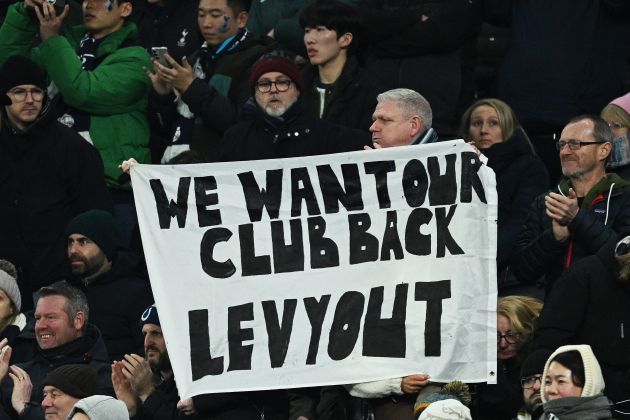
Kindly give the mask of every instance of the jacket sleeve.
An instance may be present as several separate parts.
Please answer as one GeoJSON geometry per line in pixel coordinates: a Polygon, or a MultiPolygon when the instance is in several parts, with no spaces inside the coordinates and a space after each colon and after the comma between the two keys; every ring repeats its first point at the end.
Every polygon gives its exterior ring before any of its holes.
{"type": "Polygon", "coordinates": [[[132,418],[135,420],[171,420],[179,418],[179,413],[177,409],[177,402],[172,400],[164,393],[158,389],[155,389],[139,408],[138,413],[132,418]]]}
{"type": "Polygon", "coordinates": [[[527,219],[529,205],[541,194],[547,190],[549,183],[547,171],[543,163],[538,158],[534,158],[523,161],[524,165],[518,165],[518,181],[517,192],[510,206],[510,215],[509,219],[502,222],[501,228],[498,233],[497,256],[497,264],[500,270],[509,264],[510,258],[517,246],[519,235],[523,226],[527,219]]]}
{"type": "Polygon", "coordinates": [[[617,214],[609,214],[612,219],[612,223],[603,224],[601,218],[596,216],[594,212],[581,208],[575,217],[568,226],[572,238],[588,251],[589,254],[594,254],[612,237],[617,233],[630,231],[630,193],[629,188],[625,188],[622,193],[618,198],[611,197],[609,207],[605,210],[610,213],[616,210],[617,214]]]}
{"type": "Polygon", "coordinates": [[[194,79],[194,81],[182,95],[182,99],[193,113],[201,118],[205,125],[223,133],[231,126],[239,121],[241,104],[234,103],[231,99],[221,94],[213,87],[201,79],[194,79]]]}
{"type": "Polygon", "coordinates": [[[533,341],[534,348],[554,350],[560,346],[572,343],[582,323],[586,313],[585,308],[589,305],[587,279],[588,273],[584,271],[584,265],[576,265],[565,272],[555,284],[546,300],[535,330],[533,341]]]}
{"type": "Polygon", "coordinates": [[[76,147],[72,149],[67,157],[67,168],[69,169],[67,175],[68,195],[69,201],[73,214],[76,215],[91,209],[97,208],[107,210],[111,210],[111,200],[105,182],[104,168],[101,158],[96,149],[84,140],[76,133],[73,130],[62,127],[65,136],[77,136],[76,147]]]}
{"type": "Polygon", "coordinates": [[[28,56],[38,40],[38,23],[28,16],[23,2],[18,2],[9,7],[8,13],[0,30],[0,63],[3,63],[11,56],[19,54],[28,56]]]}
{"type": "Polygon", "coordinates": [[[141,47],[128,47],[117,50],[108,56],[92,71],[83,70],[81,62],[74,49],[64,36],[58,35],[50,38],[40,45],[40,60],[43,66],[62,94],[66,103],[87,113],[98,115],[108,115],[132,112],[136,110],[139,102],[146,100],[150,87],[150,82],[142,69],[150,66],[150,59],[147,52],[141,47]]]}
{"type": "Polygon", "coordinates": [[[386,397],[390,395],[402,395],[403,393],[401,386],[402,378],[392,378],[383,380],[361,383],[344,385],[349,394],[355,397],[364,398],[377,398],[386,397]]]}
{"type": "Polygon", "coordinates": [[[530,209],[527,219],[520,232],[518,244],[518,248],[515,252],[510,260],[511,270],[518,279],[523,283],[534,283],[545,271],[548,267],[557,263],[558,259],[562,258],[566,248],[566,241],[562,242],[556,241],[551,230],[548,218],[545,213],[544,198],[544,194],[536,198],[530,209]]]}

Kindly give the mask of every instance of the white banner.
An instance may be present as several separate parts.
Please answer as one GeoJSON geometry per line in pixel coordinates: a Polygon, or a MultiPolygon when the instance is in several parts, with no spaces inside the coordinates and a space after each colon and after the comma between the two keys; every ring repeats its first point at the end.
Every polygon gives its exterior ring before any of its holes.
{"type": "Polygon", "coordinates": [[[496,369],[496,235],[497,201],[494,175],[462,140],[442,143],[292,159],[173,166],[135,165],[131,173],[142,238],[154,295],[181,399],[204,393],[356,383],[427,372],[433,381],[495,382],[496,369]]]}

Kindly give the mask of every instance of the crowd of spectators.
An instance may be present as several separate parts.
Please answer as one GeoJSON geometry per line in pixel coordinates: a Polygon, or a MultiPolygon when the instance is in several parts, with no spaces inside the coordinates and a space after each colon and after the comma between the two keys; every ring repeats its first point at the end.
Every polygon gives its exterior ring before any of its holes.
{"type": "Polygon", "coordinates": [[[592,419],[629,418],[630,387],[630,289],[630,82],[630,1],[621,0],[0,0],[0,391],[0,419],[177,419],[378,420],[424,418],[526,419],[592,419]],[[461,138],[470,143],[496,175],[498,201],[497,280],[497,384],[434,383],[425,372],[376,382],[301,389],[211,394],[180,400],[147,274],[129,176],[118,168],[128,158],[140,163],[171,164],[275,159],[392,147],[413,147],[461,138]]]}

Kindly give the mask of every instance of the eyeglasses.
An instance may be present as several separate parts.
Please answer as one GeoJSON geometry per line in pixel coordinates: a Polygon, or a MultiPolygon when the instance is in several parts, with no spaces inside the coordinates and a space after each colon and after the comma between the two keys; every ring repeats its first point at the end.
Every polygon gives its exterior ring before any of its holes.
{"type": "Polygon", "coordinates": [[[520,382],[523,389],[532,389],[534,386],[536,382],[538,382],[542,385],[542,375],[532,375],[534,376],[530,376],[522,378],[521,378],[520,382]]]}
{"type": "Polygon", "coordinates": [[[27,94],[31,93],[30,94],[33,100],[37,102],[42,101],[45,93],[41,88],[33,88],[29,90],[21,88],[16,88],[11,90],[6,93],[10,95],[18,102],[23,102],[27,99],[27,94]]]}
{"type": "Polygon", "coordinates": [[[289,79],[279,79],[274,81],[268,80],[264,80],[256,82],[256,86],[257,90],[261,93],[267,93],[271,91],[272,85],[275,85],[276,90],[279,92],[284,92],[288,90],[293,82],[289,79]]]}
{"type": "Polygon", "coordinates": [[[522,333],[515,333],[509,332],[505,334],[503,334],[497,333],[497,344],[500,344],[501,340],[501,339],[505,339],[505,341],[509,344],[514,344],[520,340],[521,334],[522,333]]]}
{"type": "Polygon", "coordinates": [[[556,147],[558,151],[560,151],[565,147],[563,146],[568,145],[569,149],[572,150],[578,150],[584,145],[588,145],[606,143],[603,141],[591,141],[569,140],[561,140],[557,142],[556,143],[556,147]]]}
{"type": "Polygon", "coordinates": [[[608,123],[608,124],[612,131],[613,130],[619,130],[623,128],[626,128],[626,126],[622,124],[618,123],[608,123]]]}

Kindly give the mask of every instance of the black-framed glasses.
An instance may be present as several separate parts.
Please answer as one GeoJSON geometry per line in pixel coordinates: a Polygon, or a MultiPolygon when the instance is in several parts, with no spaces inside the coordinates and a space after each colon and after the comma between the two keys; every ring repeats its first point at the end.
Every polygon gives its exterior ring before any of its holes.
{"type": "Polygon", "coordinates": [[[274,81],[270,80],[263,80],[256,82],[256,86],[257,90],[261,93],[267,93],[271,91],[272,85],[275,85],[277,92],[284,92],[288,90],[293,82],[289,79],[279,79],[274,81]]]}
{"type": "Polygon", "coordinates": [[[556,147],[558,151],[560,151],[565,147],[563,146],[568,145],[569,149],[574,151],[579,149],[584,145],[601,144],[606,142],[602,141],[584,141],[576,140],[570,139],[572,140],[561,140],[557,142],[556,143],[556,147]]]}
{"type": "Polygon", "coordinates": [[[497,344],[500,344],[501,340],[502,339],[503,339],[509,344],[513,344],[517,343],[520,339],[521,335],[521,333],[517,333],[507,332],[508,333],[504,334],[497,333],[497,344]]]}
{"type": "Polygon", "coordinates": [[[45,93],[43,89],[36,87],[31,89],[17,88],[12,89],[7,92],[10,96],[18,102],[24,102],[26,99],[29,93],[34,101],[38,102],[43,100],[44,94],[45,93]]]}
{"type": "Polygon", "coordinates": [[[521,378],[520,382],[523,389],[532,389],[534,386],[536,382],[538,382],[542,385],[542,375],[534,375],[522,378],[521,378]]]}

